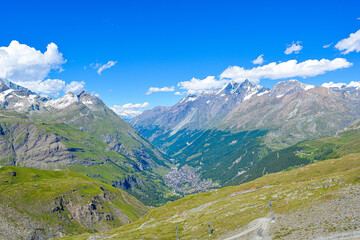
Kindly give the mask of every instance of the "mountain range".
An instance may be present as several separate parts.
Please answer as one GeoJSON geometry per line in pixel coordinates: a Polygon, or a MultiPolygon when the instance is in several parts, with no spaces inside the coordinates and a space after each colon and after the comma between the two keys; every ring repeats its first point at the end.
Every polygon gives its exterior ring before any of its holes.
{"type": "Polygon", "coordinates": [[[240,181],[252,167],[272,151],[285,148],[302,141],[332,134],[344,128],[360,117],[360,104],[359,89],[355,83],[347,87],[337,88],[308,85],[295,80],[291,80],[277,83],[271,90],[249,81],[238,83],[231,81],[221,89],[205,91],[197,95],[189,95],[173,106],[169,107],[158,107],[144,112],[130,121],[138,131],[150,140],[153,144],[173,158],[175,163],[180,167],[189,165],[197,169],[203,178],[217,181],[222,185],[230,185],[240,181]]]}
{"type": "MultiPolygon", "coordinates": [[[[126,224],[126,226],[110,231],[108,236],[118,238],[138,238],[142,236],[164,238],[173,238],[173,218],[177,222],[192,222],[197,225],[219,212],[227,219],[235,206],[229,203],[229,198],[243,202],[246,196],[256,200],[246,201],[244,209],[265,208],[264,196],[252,191],[258,190],[266,195],[266,203],[270,198],[282,201],[278,209],[287,216],[290,207],[307,208],[305,199],[309,198],[317,200],[319,209],[330,197],[319,196],[325,191],[318,188],[332,184],[326,194],[339,194],[338,189],[345,191],[359,180],[355,175],[359,151],[360,83],[354,82],[347,85],[325,84],[321,86],[308,85],[294,80],[279,82],[271,89],[246,81],[239,83],[231,81],[222,88],[186,96],[172,107],[158,107],[144,112],[130,120],[131,125],[119,117],[97,97],[84,91],[78,94],[68,93],[57,99],[39,95],[27,89],[4,80],[0,84],[0,229],[10,229],[11,233],[0,235],[6,238],[10,236],[45,237],[46,233],[34,231],[46,225],[53,229],[54,236],[83,234],[70,239],[87,239],[92,226],[103,232],[126,224]],[[190,193],[202,192],[209,189],[213,190],[184,198],[154,209],[138,221],[135,221],[150,209],[145,206],[160,206],[190,193]],[[305,196],[300,193],[307,181],[314,181],[305,187],[313,194],[305,196]],[[197,212],[207,208],[211,209],[202,218],[197,212]],[[273,194],[272,186],[283,194],[278,196],[273,194]],[[296,192],[293,197],[281,184],[296,192]],[[243,185],[222,189],[212,189],[239,184],[243,185]],[[154,226],[160,225],[162,230],[154,232],[154,226]],[[344,180],[324,181],[325,177],[344,180]],[[323,163],[317,163],[327,159],[337,159],[323,163]],[[295,183],[291,174],[297,175],[295,183]],[[310,167],[298,168],[313,163],[310,167]],[[336,172],[331,164],[336,164],[336,172]]],[[[248,217],[235,220],[230,224],[224,225],[224,219],[214,222],[218,228],[217,236],[238,236],[236,226],[260,220],[248,217]]],[[[197,228],[187,228],[185,223],[179,229],[186,238],[206,237],[202,231],[199,235],[197,228]]],[[[287,223],[282,223],[278,232],[271,232],[272,236],[282,237],[295,231],[282,228],[287,223]]],[[[257,212],[256,218],[263,216],[265,211],[257,212]]],[[[353,227],[344,221],[343,226],[353,227]]],[[[350,197],[347,203],[353,204],[350,197]]]]}

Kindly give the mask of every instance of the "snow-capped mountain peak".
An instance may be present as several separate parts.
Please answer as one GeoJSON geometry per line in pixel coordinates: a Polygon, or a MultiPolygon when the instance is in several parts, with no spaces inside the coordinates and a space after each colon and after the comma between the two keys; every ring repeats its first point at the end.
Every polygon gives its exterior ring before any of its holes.
{"type": "Polygon", "coordinates": [[[270,90],[269,94],[273,97],[280,98],[288,94],[290,94],[296,92],[300,92],[308,90],[314,88],[314,87],[315,86],[302,83],[296,80],[290,80],[286,81],[283,81],[279,82],[270,90]]]}

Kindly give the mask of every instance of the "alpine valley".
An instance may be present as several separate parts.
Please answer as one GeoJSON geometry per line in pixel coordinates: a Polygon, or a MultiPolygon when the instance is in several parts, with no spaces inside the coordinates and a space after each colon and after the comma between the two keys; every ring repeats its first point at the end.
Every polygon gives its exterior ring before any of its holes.
{"type": "MultiPolygon", "coordinates": [[[[286,148],[303,141],[333,134],[349,125],[360,117],[360,83],[356,82],[340,87],[330,87],[307,85],[295,80],[279,82],[270,90],[247,80],[241,83],[231,81],[221,89],[204,91],[197,95],[190,95],[184,98],[172,107],[158,107],[144,112],[130,121],[137,130],[162,151],[172,157],[175,164],[180,168],[186,165],[195,168],[203,179],[210,179],[222,186],[238,184],[254,178],[250,173],[253,169],[262,164],[262,160],[277,156],[274,151],[286,148]]],[[[301,164],[294,162],[288,162],[285,168],[301,164]]],[[[262,168],[262,174],[268,173],[270,169],[262,168]]]]}
{"type": "MultiPolygon", "coordinates": [[[[57,99],[42,96],[6,80],[0,80],[0,207],[0,228],[9,230],[0,232],[0,238],[16,239],[22,236],[35,239],[50,235],[54,237],[67,237],[71,239],[88,239],[93,228],[103,234],[110,230],[105,237],[125,239],[174,239],[170,224],[177,222],[184,224],[181,228],[183,239],[204,239],[208,237],[185,224],[193,221],[194,226],[214,217],[214,212],[220,212],[226,218],[214,220],[219,227],[215,234],[219,239],[238,234],[236,228],[259,220],[265,213],[265,199],[278,199],[280,214],[289,214],[289,206],[301,209],[308,206],[299,184],[310,179],[334,179],[327,189],[328,198],[322,199],[321,192],[317,187],[312,193],[320,208],[335,196],[341,195],[354,185],[358,192],[357,164],[359,157],[360,81],[337,87],[331,85],[315,86],[307,85],[295,80],[278,82],[271,90],[246,80],[240,83],[231,80],[222,88],[189,95],[171,107],[159,107],[146,111],[127,122],[122,119],[97,97],[84,91],[77,94],[69,93],[57,99]],[[235,219],[230,225],[223,225],[231,209],[237,208],[227,198],[233,196],[245,206],[247,216],[255,205],[262,209],[251,217],[235,219]],[[337,159],[330,163],[340,167],[319,173],[320,169],[327,169],[326,162],[318,162],[326,159],[337,159]],[[284,194],[270,197],[270,186],[284,194]],[[301,174],[309,163],[311,167],[311,173],[301,174]],[[210,210],[200,216],[196,213],[211,206],[210,210]],[[241,194],[241,189],[250,194],[246,200],[241,194]],[[290,174],[296,174],[296,180],[291,181],[290,174]],[[294,196],[285,195],[290,191],[296,191],[294,196]],[[43,226],[53,229],[44,233],[43,226]],[[155,226],[162,226],[161,231],[156,231],[155,226]],[[304,199],[301,204],[294,199],[304,199]]],[[[270,233],[272,237],[303,236],[284,223],[279,222],[278,231],[270,233]]],[[[321,180],[314,182],[316,186],[326,184],[321,180]]],[[[356,230],[352,224],[343,223],[349,228],[356,230]]],[[[352,199],[345,199],[349,204],[353,204],[352,199]]]]}

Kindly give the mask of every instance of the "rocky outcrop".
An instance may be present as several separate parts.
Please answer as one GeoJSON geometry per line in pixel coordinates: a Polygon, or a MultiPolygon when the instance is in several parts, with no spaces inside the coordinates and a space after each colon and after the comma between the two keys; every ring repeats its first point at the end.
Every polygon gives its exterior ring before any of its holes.
{"type": "Polygon", "coordinates": [[[93,227],[98,232],[104,232],[109,230],[114,227],[124,225],[137,219],[148,211],[146,207],[136,199],[122,190],[117,189],[105,184],[98,182],[80,174],[69,171],[60,171],[54,172],[28,168],[12,167],[2,166],[0,173],[0,239],[46,239],[55,238],[92,231],[93,227]]]}
{"type": "Polygon", "coordinates": [[[112,182],[112,186],[123,189],[128,190],[136,187],[137,186],[144,186],[144,183],[140,180],[132,176],[129,176],[122,180],[112,182]]]}
{"type": "Polygon", "coordinates": [[[0,127],[1,131],[0,138],[0,157],[4,165],[14,165],[41,168],[45,169],[49,166],[74,164],[77,160],[76,156],[72,154],[62,141],[60,136],[58,136],[52,133],[47,133],[44,129],[39,129],[36,125],[28,123],[4,122],[0,122],[0,127]]]}

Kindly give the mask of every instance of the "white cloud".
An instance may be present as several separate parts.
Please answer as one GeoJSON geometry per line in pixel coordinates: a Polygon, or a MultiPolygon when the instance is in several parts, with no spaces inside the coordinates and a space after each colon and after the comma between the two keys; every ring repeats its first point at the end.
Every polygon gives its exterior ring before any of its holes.
{"type": "Polygon", "coordinates": [[[351,88],[360,89],[360,80],[359,82],[353,81],[352,80],[349,84],[343,83],[333,83],[335,82],[323,83],[322,86],[324,87],[332,89],[342,89],[351,88]]]}
{"type": "Polygon", "coordinates": [[[90,68],[91,67],[96,70],[99,75],[101,75],[103,71],[112,67],[118,62],[116,61],[111,61],[111,60],[106,63],[107,64],[102,64],[98,63],[94,64],[95,63],[90,64],[90,68]]]}
{"type": "Polygon", "coordinates": [[[273,62],[263,66],[255,67],[251,69],[246,69],[242,67],[234,66],[229,67],[220,75],[221,79],[229,79],[234,80],[238,82],[242,82],[246,79],[256,83],[265,78],[272,79],[281,79],[297,77],[301,77],[303,78],[316,76],[325,73],[329,71],[333,71],[339,69],[351,67],[353,64],[349,62],[343,58],[337,58],[333,60],[324,59],[318,60],[308,60],[300,63],[296,60],[290,60],[286,62],[281,62],[279,63],[273,62]]]}
{"type": "Polygon", "coordinates": [[[58,96],[61,91],[62,91],[66,84],[65,81],[58,79],[48,79],[43,81],[29,82],[22,82],[22,86],[23,86],[33,91],[43,95],[47,95],[58,96]]]}
{"type": "Polygon", "coordinates": [[[352,33],[351,33],[349,37],[341,40],[335,45],[335,48],[339,50],[343,55],[347,54],[351,52],[359,52],[360,50],[360,30],[356,31],[358,32],[352,33]]]}
{"type": "Polygon", "coordinates": [[[7,47],[0,47],[0,77],[11,81],[17,84],[28,88],[33,91],[44,94],[57,96],[64,87],[66,82],[58,79],[45,79],[52,70],[57,70],[62,71],[62,66],[66,61],[63,57],[62,53],[59,52],[56,44],[52,43],[48,44],[45,52],[44,53],[34,48],[30,47],[25,44],[21,44],[17,41],[13,40],[7,47]]]}
{"type": "Polygon", "coordinates": [[[186,94],[186,92],[182,92],[182,93],[178,91],[173,94],[175,95],[179,95],[177,96],[184,95],[186,94]]]}
{"type": "Polygon", "coordinates": [[[39,94],[49,96],[49,95],[57,97],[63,91],[66,93],[70,92],[77,93],[83,90],[85,83],[84,81],[78,82],[73,80],[70,84],[66,84],[66,82],[62,80],[58,79],[47,79],[43,81],[39,81],[29,82],[29,81],[21,83],[21,86],[25,87],[39,94]]]}
{"type": "Polygon", "coordinates": [[[254,64],[259,64],[260,65],[264,63],[264,59],[263,58],[264,54],[260,54],[262,55],[259,55],[256,59],[251,62],[254,64]]]}
{"type": "Polygon", "coordinates": [[[57,45],[53,43],[48,44],[45,52],[44,53],[31,47],[14,40],[10,43],[8,47],[0,47],[0,78],[6,79],[40,94],[45,95],[59,96],[61,91],[70,92],[68,91],[76,92],[86,84],[83,82],[78,82],[74,81],[69,84],[62,80],[58,79],[45,79],[52,70],[62,71],[62,64],[67,63],[61,52],[59,52],[57,45]]]}
{"type": "Polygon", "coordinates": [[[141,110],[145,108],[150,106],[151,105],[147,102],[143,103],[139,103],[135,104],[129,103],[126,104],[121,106],[117,105],[115,105],[111,108],[115,113],[124,118],[132,118],[142,113],[142,111],[141,110]]]}
{"type": "Polygon", "coordinates": [[[40,51],[14,40],[10,43],[8,47],[0,47],[0,78],[8,79],[13,82],[18,83],[25,81],[32,82],[43,80],[47,77],[51,70],[62,70],[61,65],[65,63],[66,61],[58,50],[57,45],[53,43],[47,44],[47,50],[43,53],[40,51]]]}
{"type": "Polygon", "coordinates": [[[331,44],[327,44],[322,47],[324,48],[328,48],[334,43],[329,43],[331,44]]]}
{"type": "Polygon", "coordinates": [[[222,87],[225,83],[226,85],[227,80],[216,80],[214,76],[209,76],[204,79],[201,80],[201,79],[192,78],[190,81],[186,81],[178,83],[178,87],[182,88],[180,89],[185,89],[190,94],[194,94],[200,92],[204,90],[216,89],[222,87]]]}
{"type": "Polygon", "coordinates": [[[78,93],[83,90],[85,83],[84,81],[78,82],[80,81],[72,81],[71,83],[66,85],[63,90],[66,93],[70,92],[74,93],[78,93]]]}
{"type": "Polygon", "coordinates": [[[155,92],[172,92],[176,89],[174,89],[174,86],[173,86],[169,87],[164,87],[160,88],[156,87],[150,87],[146,93],[146,95],[149,95],[155,92]]]}
{"type": "Polygon", "coordinates": [[[347,85],[345,84],[347,83],[338,83],[330,82],[328,83],[323,83],[322,86],[328,88],[341,88],[347,85]]]}
{"type": "Polygon", "coordinates": [[[288,46],[284,52],[284,53],[288,55],[294,53],[296,54],[299,53],[300,49],[301,51],[303,47],[299,44],[302,43],[298,41],[298,42],[295,43],[294,41],[291,45],[288,45],[288,46]]]}

